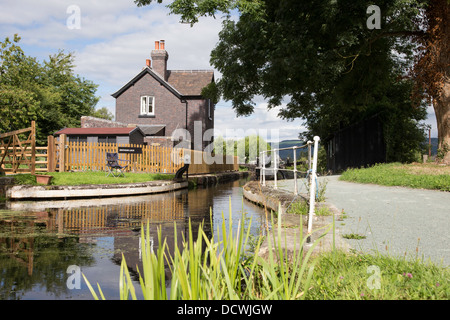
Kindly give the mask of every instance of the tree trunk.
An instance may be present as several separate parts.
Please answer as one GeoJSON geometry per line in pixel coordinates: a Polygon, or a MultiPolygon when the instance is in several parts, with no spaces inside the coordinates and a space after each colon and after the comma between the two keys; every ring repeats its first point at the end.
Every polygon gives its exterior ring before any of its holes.
{"type": "Polygon", "coordinates": [[[434,107],[437,120],[439,147],[445,154],[442,161],[450,166],[450,20],[450,2],[447,0],[437,0],[436,24],[434,27],[438,36],[438,40],[436,44],[439,48],[436,57],[439,68],[438,70],[440,75],[440,90],[435,100],[434,107]]]}
{"type": "Polygon", "coordinates": [[[435,112],[437,123],[440,156],[443,156],[442,162],[450,165],[450,18],[450,1],[446,0],[431,0],[427,9],[428,29],[428,36],[427,51],[424,57],[425,64],[422,65],[422,70],[427,76],[421,80],[424,85],[433,98],[433,105],[435,112]]]}
{"type": "Polygon", "coordinates": [[[433,104],[435,112],[437,122],[438,136],[439,143],[438,147],[442,152],[447,151],[442,160],[443,163],[450,165],[450,77],[446,77],[446,80],[438,98],[439,99],[435,99],[433,104]]]}

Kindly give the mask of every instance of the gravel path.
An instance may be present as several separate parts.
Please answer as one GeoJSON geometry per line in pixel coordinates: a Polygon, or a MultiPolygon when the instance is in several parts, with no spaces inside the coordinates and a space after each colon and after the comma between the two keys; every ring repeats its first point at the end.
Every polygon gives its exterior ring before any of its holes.
{"type": "MultiPolygon", "coordinates": [[[[347,240],[352,248],[368,252],[378,251],[382,253],[388,253],[394,256],[403,255],[422,258],[426,261],[429,259],[436,263],[450,266],[450,192],[398,187],[388,187],[369,184],[352,183],[338,180],[339,176],[319,177],[319,184],[322,178],[328,181],[325,195],[327,203],[333,205],[347,214],[347,218],[342,221],[337,221],[336,227],[340,230],[342,235],[351,234],[365,235],[366,239],[354,240],[347,240]]],[[[294,192],[293,180],[278,181],[278,188],[294,192]]]]}

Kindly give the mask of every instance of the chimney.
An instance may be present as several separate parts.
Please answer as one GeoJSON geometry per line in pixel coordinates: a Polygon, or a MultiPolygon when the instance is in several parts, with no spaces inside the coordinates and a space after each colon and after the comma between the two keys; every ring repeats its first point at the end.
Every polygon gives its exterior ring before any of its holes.
{"type": "Polygon", "coordinates": [[[150,59],[146,59],[146,66],[150,68],[151,68],[151,60],[150,59]]]}
{"type": "Polygon", "coordinates": [[[155,48],[151,53],[151,57],[153,61],[153,68],[151,69],[157,73],[166,81],[167,81],[167,66],[168,54],[166,50],[165,49],[165,43],[164,39],[159,41],[155,41],[155,48]]]}

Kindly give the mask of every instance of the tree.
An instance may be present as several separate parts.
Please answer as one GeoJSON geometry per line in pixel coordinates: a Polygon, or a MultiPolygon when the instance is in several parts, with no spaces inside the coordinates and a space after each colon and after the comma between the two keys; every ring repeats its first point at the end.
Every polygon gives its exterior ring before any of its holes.
{"type": "Polygon", "coordinates": [[[94,117],[95,117],[108,120],[112,120],[114,117],[114,116],[106,107],[102,107],[102,108],[96,110],[92,115],[94,117]]]}
{"type": "MultiPolygon", "coordinates": [[[[367,9],[374,3],[365,0],[349,1],[313,0],[309,1],[287,0],[232,0],[228,1],[210,0],[175,0],[169,6],[172,13],[181,15],[182,19],[193,24],[202,16],[214,16],[221,12],[229,16],[224,21],[219,42],[211,55],[211,62],[223,75],[217,85],[224,99],[232,101],[233,107],[238,115],[247,115],[253,112],[253,97],[260,95],[269,100],[269,109],[288,101],[280,116],[287,119],[299,117],[306,119],[308,125],[319,114],[333,122],[334,116],[338,115],[346,122],[367,115],[369,110],[375,110],[381,99],[385,106],[390,104],[403,112],[394,113],[410,119],[403,124],[418,128],[417,121],[423,113],[423,97],[431,97],[435,106],[440,144],[450,143],[449,107],[449,23],[449,0],[381,0],[376,3],[381,8],[380,29],[367,28],[367,9]],[[383,91],[397,85],[404,88],[411,87],[406,71],[415,65],[415,71],[409,79],[416,83],[416,89],[408,102],[390,93],[383,91]],[[229,18],[230,10],[239,10],[239,21],[229,18]],[[402,109],[405,103],[409,103],[411,107],[410,115],[402,109]],[[411,105],[417,106],[417,112],[411,105]]],[[[149,5],[152,0],[135,0],[138,5],[149,5]]],[[[450,153],[445,159],[449,162],[450,153]]]]}
{"type": "Polygon", "coordinates": [[[242,163],[247,163],[250,161],[255,161],[261,151],[271,150],[271,146],[270,143],[267,143],[264,138],[256,135],[250,135],[252,136],[247,136],[241,139],[234,140],[234,139],[225,140],[222,136],[217,137],[214,141],[214,150],[215,154],[232,155],[240,157],[239,162],[242,163]]]}
{"type": "Polygon", "coordinates": [[[50,55],[48,60],[40,64],[35,57],[28,57],[17,44],[21,38],[15,35],[12,42],[8,37],[0,46],[0,130],[4,132],[21,129],[29,126],[32,120],[37,121],[37,144],[46,144],[47,136],[64,127],[75,127],[80,125],[80,119],[82,115],[92,115],[95,111],[95,106],[98,100],[95,94],[97,86],[90,81],[73,74],[73,55],[60,51],[56,54],[50,55]]]}
{"type": "Polygon", "coordinates": [[[438,134],[439,148],[443,154],[443,162],[450,164],[450,152],[448,152],[450,145],[450,38],[450,0],[430,0],[421,20],[418,22],[423,26],[427,34],[416,39],[420,46],[420,54],[413,70],[412,75],[416,81],[416,90],[420,92],[421,89],[425,90],[427,96],[432,102],[435,111],[438,129],[438,134]]]}

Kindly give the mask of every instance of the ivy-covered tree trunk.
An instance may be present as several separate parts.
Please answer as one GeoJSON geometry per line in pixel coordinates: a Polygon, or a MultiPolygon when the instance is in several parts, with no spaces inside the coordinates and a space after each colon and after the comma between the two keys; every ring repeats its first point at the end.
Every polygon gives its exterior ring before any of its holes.
{"type": "Polygon", "coordinates": [[[439,154],[442,158],[442,163],[450,164],[450,74],[448,74],[445,79],[439,97],[433,101],[433,104],[436,116],[438,133],[438,138],[439,144],[438,146],[439,154]]]}
{"type": "Polygon", "coordinates": [[[418,86],[424,89],[428,96],[432,98],[436,117],[439,143],[438,155],[443,163],[450,164],[450,0],[430,0],[425,12],[425,23],[427,30],[427,34],[422,40],[422,54],[418,62],[415,67],[415,76],[418,86]]]}
{"type": "Polygon", "coordinates": [[[443,162],[450,165],[450,0],[440,0],[442,6],[438,12],[437,22],[440,23],[440,38],[438,44],[440,47],[438,58],[439,62],[441,78],[440,89],[438,95],[434,101],[434,109],[436,114],[438,133],[439,147],[443,155],[443,162]]]}

